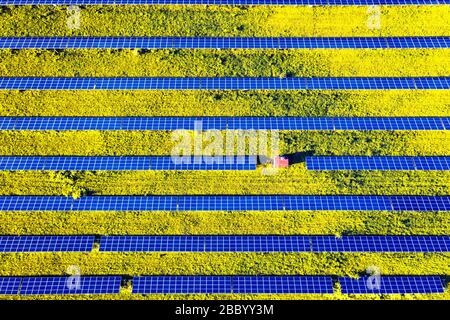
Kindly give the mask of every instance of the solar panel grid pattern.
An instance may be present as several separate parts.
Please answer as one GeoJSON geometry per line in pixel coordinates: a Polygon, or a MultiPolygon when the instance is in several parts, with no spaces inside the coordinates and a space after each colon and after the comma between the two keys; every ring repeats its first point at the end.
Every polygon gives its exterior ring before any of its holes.
{"type": "Polygon", "coordinates": [[[0,170],[9,170],[13,171],[18,170],[256,170],[256,156],[248,156],[224,157],[221,156],[213,157],[204,156],[200,157],[189,156],[181,157],[177,157],[127,156],[115,157],[111,156],[95,157],[91,157],[77,156],[73,157],[67,156],[46,157],[34,156],[29,157],[25,156],[0,156],[0,170]]]}
{"type": "Polygon", "coordinates": [[[339,118],[333,117],[269,117],[0,117],[0,130],[130,130],[193,130],[200,127],[204,130],[247,130],[251,129],[258,130],[355,130],[361,131],[382,130],[450,130],[450,117],[375,117],[339,118]]]}
{"type": "Polygon", "coordinates": [[[2,37],[0,41],[0,49],[84,49],[88,48],[97,49],[122,49],[129,48],[152,49],[264,49],[279,49],[324,48],[336,49],[345,48],[399,48],[403,49],[410,48],[450,48],[450,37],[393,37],[389,38],[377,37],[327,37],[319,38],[315,37],[301,38],[237,38],[173,37],[2,37]]]}
{"type": "Polygon", "coordinates": [[[410,90],[415,89],[450,89],[450,82],[448,77],[418,77],[414,78],[398,77],[353,77],[331,78],[269,78],[265,77],[243,78],[175,78],[171,77],[159,78],[90,78],[58,77],[54,78],[46,77],[2,77],[0,81],[0,90],[377,90],[406,89],[410,90]]]}
{"type": "Polygon", "coordinates": [[[20,285],[22,281],[20,277],[0,277],[0,295],[17,295],[19,292],[20,285]]]}
{"type": "Polygon", "coordinates": [[[450,211],[450,196],[444,196],[215,196],[210,196],[85,196],[78,199],[74,199],[62,196],[0,196],[0,210],[5,211],[249,211],[254,210],[258,211],[273,210],[344,210],[383,211],[450,211]]]}
{"type": "Polygon", "coordinates": [[[426,5],[449,4],[449,0],[0,0],[0,5],[87,5],[106,5],[108,4],[127,5],[152,4],[150,5],[163,4],[188,5],[275,5],[426,5]]]}
{"type": "Polygon", "coordinates": [[[76,281],[74,277],[24,277],[20,291],[20,295],[49,295],[56,294],[60,295],[77,294],[116,294],[120,292],[120,289],[122,278],[121,276],[82,276],[76,281]]]}
{"type": "Polygon", "coordinates": [[[442,157],[412,157],[390,156],[318,156],[316,157],[306,157],[306,165],[308,170],[386,170],[390,171],[397,170],[450,170],[450,157],[440,156],[442,157]]]}
{"type": "Polygon", "coordinates": [[[143,277],[133,277],[133,294],[139,294],[178,293],[182,294],[190,293],[233,294],[231,293],[244,294],[277,293],[281,294],[300,293],[312,293],[333,294],[333,288],[332,277],[323,276],[143,276],[143,277]]]}
{"type": "Polygon", "coordinates": [[[89,252],[92,250],[94,243],[94,236],[0,236],[0,252],[89,252]]]}
{"type": "Polygon", "coordinates": [[[100,247],[100,252],[450,252],[450,236],[345,236],[341,237],[329,236],[312,236],[308,235],[292,236],[259,235],[253,236],[180,236],[106,236],[101,238],[100,247]]]}
{"type": "Polygon", "coordinates": [[[341,288],[343,294],[388,294],[427,293],[444,293],[444,288],[441,278],[437,276],[381,276],[379,284],[372,278],[366,276],[358,279],[346,278],[339,278],[339,281],[341,288]]]}

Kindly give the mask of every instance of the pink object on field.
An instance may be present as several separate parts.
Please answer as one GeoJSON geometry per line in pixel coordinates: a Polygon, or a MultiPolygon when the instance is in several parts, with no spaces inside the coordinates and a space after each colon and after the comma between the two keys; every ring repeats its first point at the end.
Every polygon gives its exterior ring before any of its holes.
{"type": "Polygon", "coordinates": [[[285,168],[289,166],[289,162],[288,158],[280,156],[277,156],[273,158],[273,167],[276,168],[285,168]]]}

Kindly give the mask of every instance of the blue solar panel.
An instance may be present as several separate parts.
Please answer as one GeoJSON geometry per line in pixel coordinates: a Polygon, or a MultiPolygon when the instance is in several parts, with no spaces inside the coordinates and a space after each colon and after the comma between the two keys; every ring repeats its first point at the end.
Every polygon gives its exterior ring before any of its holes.
{"type": "Polygon", "coordinates": [[[0,252],[89,252],[92,250],[94,243],[94,236],[0,236],[0,252]]]}
{"type": "Polygon", "coordinates": [[[109,236],[101,238],[100,251],[113,252],[156,252],[160,251],[175,252],[306,252],[310,251],[310,239],[306,236],[278,236],[270,235],[268,236],[109,236]]]}
{"type": "Polygon", "coordinates": [[[450,130],[450,118],[428,117],[361,117],[351,118],[345,117],[341,118],[323,117],[308,118],[304,117],[10,117],[9,117],[0,117],[0,130],[130,130],[196,130],[196,124],[202,127],[202,130],[209,130],[213,129],[220,130],[308,130],[380,130],[450,130]]]}
{"type": "Polygon", "coordinates": [[[152,4],[150,5],[164,4],[187,5],[426,5],[449,4],[449,0],[0,0],[0,5],[78,5],[104,5],[109,4],[126,5],[152,4]]]}
{"type": "Polygon", "coordinates": [[[268,293],[281,294],[310,293],[333,294],[333,283],[331,277],[323,276],[143,276],[143,277],[133,277],[133,294],[166,294],[170,293],[187,294],[201,293],[220,294],[230,294],[235,293],[240,294],[251,293],[255,294],[268,293]]]}
{"type": "Polygon", "coordinates": [[[221,156],[213,157],[206,156],[198,157],[191,156],[179,157],[162,157],[130,156],[114,157],[110,156],[98,157],[69,156],[57,157],[52,157],[48,156],[44,157],[34,156],[30,157],[24,156],[0,156],[0,170],[101,170],[256,170],[256,165],[257,161],[256,156],[247,156],[225,157],[221,156]]]}
{"type": "Polygon", "coordinates": [[[156,294],[160,293],[163,294],[176,293],[180,294],[197,293],[223,294],[232,293],[231,277],[225,276],[147,276],[143,277],[133,277],[133,285],[132,294],[156,294]]]}
{"type": "Polygon", "coordinates": [[[306,165],[308,170],[390,170],[442,170],[440,171],[450,170],[450,157],[414,157],[380,156],[373,156],[369,157],[363,156],[320,156],[316,157],[306,157],[306,165]]]}
{"type": "Polygon", "coordinates": [[[320,78],[269,78],[265,77],[257,78],[158,78],[61,78],[5,77],[0,79],[0,90],[354,90],[427,89],[450,89],[450,78],[444,77],[423,77],[419,78],[391,77],[382,77],[372,78],[366,77],[320,78]]]}
{"type": "Polygon", "coordinates": [[[233,278],[233,293],[242,294],[248,293],[251,294],[265,293],[282,294],[333,294],[333,282],[331,277],[325,276],[260,276],[256,277],[252,276],[237,276],[233,278]]]}
{"type": "Polygon", "coordinates": [[[341,210],[384,211],[450,211],[450,196],[444,196],[220,196],[212,195],[210,196],[87,196],[76,199],[60,196],[0,196],[0,211],[7,211],[229,211],[304,210],[328,210],[337,211],[341,210]]]}
{"type": "Polygon", "coordinates": [[[340,237],[330,236],[310,236],[312,252],[450,252],[450,236],[384,236],[344,236],[340,237]]]}
{"type": "Polygon", "coordinates": [[[393,37],[389,38],[377,37],[324,37],[318,38],[314,37],[302,38],[228,38],[182,37],[7,37],[0,39],[0,49],[83,49],[87,48],[98,49],[119,49],[130,48],[153,49],[196,49],[200,48],[211,49],[290,49],[313,48],[374,48],[450,48],[450,37],[393,37]]]}
{"type": "Polygon", "coordinates": [[[439,276],[380,276],[378,285],[373,279],[368,277],[362,277],[358,279],[346,278],[339,278],[341,289],[343,294],[408,294],[443,293],[444,291],[443,282],[439,276]]]}
{"type": "Polygon", "coordinates": [[[450,236],[345,236],[341,237],[329,236],[279,236],[273,235],[259,236],[237,236],[233,235],[225,236],[183,236],[107,236],[101,238],[100,251],[105,252],[450,252],[450,236]]]}
{"type": "Polygon", "coordinates": [[[120,276],[80,276],[78,284],[72,277],[24,277],[20,291],[20,295],[32,295],[71,294],[115,294],[119,293],[122,279],[120,276]]]}
{"type": "Polygon", "coordinates": [[[19,292],[19,290],[21,282],[21,278],[17,277],[0,277],[0,295],[17,295],[19,292]]]}

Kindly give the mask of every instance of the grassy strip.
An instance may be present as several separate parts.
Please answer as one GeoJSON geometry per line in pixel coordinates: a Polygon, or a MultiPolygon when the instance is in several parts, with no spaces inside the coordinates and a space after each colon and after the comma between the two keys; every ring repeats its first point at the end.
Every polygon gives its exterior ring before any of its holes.
{"type": "Polygon", "coordinates": [[[179,171],[105,172],[5,172],[0,173],[0,195],[64,195],[77,197],[85,193],[100,195],[168,195],[172,194],[181,195],[209,195],[224,194],[229,195],[314,194],[321,195],[336,194],[347,194],[362,195],[366,194],[381,195],[385,194],[438,195],[446,195],[450,193],[450,172],[379,172],[375,171],[367,172],[320,172],[306,171],[302,166],[296,166],[273,175],[264,175],[259,169],[255,172],[183,172],[179,171]]]}
{"type": "Polygon", "coordinates": [[[379,50],[309,50],[300,50],[66,50],[62,51],[44,50],[0,50],[0,76],[65,76],[90,77],[101,76],[134,77],[145,76],[150,77],[165,76],[184,77],[188,76],[199,77],[249,76],[254,77],[281,77],[285,76],[306,77],[374,76],[446,76],[450,67],[450,50],[443,49],[379,50]]]}
{"type": "Polygon", "coordinates": [[[450,274],[450,267],[448,263],[450,254],[446,253],[433,254],[413,253],[302,253],[165,253],[108,253],[93,252],[89,253],[25,253],[1,254],[2,266],[0,270],[0,274],[4,276],[14,275],[18,276],[54,274],[61,275],[65,273],[69,265],[78,265],[82,274],[99,274],[140,275],[163,274],[167,275],[230,274],[258,275],[262,274],[289,275],[303,274],[318,275],[328,274],[342,276],[355,276],[364,272],[370,266],[377,266],[383,274],[426,275],[430,274],[443,275],[450,274]]]}
{"type": "MultiPolygon", "coordinates": [[[[102,155],[171,155],[173,149],[178,143],[179,139],[172,136],[172,132],[157,131],[14,131],[0,131],[0,155],[85,155],[89,156],[102,155]]],[[[450,131],[312,131],[285,131],[280,133],[280,141],[279,150],[281,154],[291,154],[301,161],[303,155],[397,155],[401,156],[434,155],[448,155],[450,144],[450,131]]],[[[223,132],[223,140],[226,145],[227,132],[223,132]]],[[[211,144],[205,139],[203,148],[211,144]]]]}
{"type": "Polygon", "coordinates": [[[67,24],[69,15],[65,6],[2,7],[0,13],[0,36],[29,36],[62,35],[110,36],[115,35],[140,36],[159,36],[166,35],[189,36],[391,36],[446,35],[450,33],[450,27],[447,21],[450,11],[447,5],[440,6],[380,6],[381,19],[379,28],[372,23],[374,11],[365,6],[345,6],[339,7],[317,6],[313,7],[301,6],[296,7],[270,6],[148,6],[82,6],[80,25],[80,29],[70,29],[67,24]]]}
{"type": "Polygon", "coordinates": [[[71,295],[33,296],[21,296],[23,297],[6,296],[6,299],[17,300],[40,300],[44,299],[61,300],[88,300],[92,299],[99,300],[108,300],[112,299],[117,300],[184,300],[188,299],[193,300],[254,300],[325,300],[331,299],[336,300],[423,300],[450,300],[450,292],[448,288],[444,294],[424,294],[368,295],[345,295],[337,293],[329,295],[299,294],[238,294],[223,295],[213,294],[204,295],[198,294],[183,295],[169,294],[159,294],[143,295],[131,294],[128,290],[118,295],[71,295]]]}
{"type": "Polygon", "coordinates": [[[150,234],[184,235],[195,234],[276,234],[285,235],[294,234],[356,234],[445,235],[450,234],[450,220],[446,212],[388,212],[326,211],[290,211],[282,212],[278,211],[268,212],[262,212],[0,212],[0,234],[18,235],[23,234],[41,234],[45,235],[56,234],[97,234],[101,235],[150,234]]]}
{"type": "Polygon", "coordinates": [[[351,116],[448,116],[450,112],[450,91],[428,90],[345,91],[337,91],[0,91],[0,115],[5,116],[351,116]]]}

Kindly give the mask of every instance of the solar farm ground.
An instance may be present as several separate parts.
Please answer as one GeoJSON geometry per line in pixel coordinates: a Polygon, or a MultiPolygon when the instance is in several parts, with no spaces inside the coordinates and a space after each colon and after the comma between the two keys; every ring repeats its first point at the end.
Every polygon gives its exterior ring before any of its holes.
{"type": "MultiPolygon", "coordinates": [[[[325,7],[131,6],[82,6],[80,30],[69,30],[66,25],[66,6],[0,7],[0,36],[352,36],[449,36],[450,6],[382,6],[381,30],[370,30],[367,26],[367,7],[325,7]]],[[[0,50],[0,76],[117,76],[121,77],[142,76],[221,77],[225,76],[310,77],[377,76],[448,76],[450,68],[450,49],[240,50],[90,50],[0,50]]],[[[0,91],[0,115],[7,116],[450,116],[450,90],[334,91],[0,91]]],[[[272,176],[261,175],[261,168],[254,172],[0,172],[0,195],[65,195],[77,197],[86,194],[104,195],[197,194],[313,194],[450,195],[450,172],[404,172],[360,171],[326,172],[307,171],[303,161],[272,176]]],[[[177,234],[301,234],[450,235],[450,217],[445,212],[277,211],[246,212],[0,212],[0,234],[74,235],[79,234],[113,235],[142,234],[172,235],[177,234]]],[[[150,275],[243,274],[358,276],[374,264],[386,275],[450,275],[450,253],[103,253],[96,251],[89,253],[0,253],[0,276],[63,275],[69,265],[78,265],[85,275],[150,275]]],[[[169,131],[0,131],[0,155],[169,155],[173,146],[169,131]]],[[[281,133],[281,154],[345,155],[384,155],[415,156],[450,155],[450,131],[408,131],[396,132],[374,131],[298,131],[281,133]]],[[[238,299],[450,299],[450,291],[448,287],[444,294],[433,295],[245,295],[137,295],[125,288],[119,295],[91,296],[51,296],[52,299],[91,298],[120,299],[215,299],[224,297],[238,299]]],[[[33,296],[28,299],[50,298],[50,296],[33,296]]]]}

